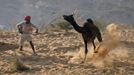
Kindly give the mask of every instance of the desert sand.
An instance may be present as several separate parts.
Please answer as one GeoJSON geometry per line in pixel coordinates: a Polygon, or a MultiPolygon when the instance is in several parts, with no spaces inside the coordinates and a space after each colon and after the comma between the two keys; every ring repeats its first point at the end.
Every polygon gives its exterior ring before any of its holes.
{"type": "Polygon", "coordinates": [[[38,55],[34,55],[32,54],[32,50],[28,43],[26,42],[24,47],[24,51],[19,51],[18,48],[18,41],[19,37],[17,32],[14,32],[0,31],[0,75],[134,75],[134,26],[128,25],[118,25],[118,26],[117,30],[110,30],[115,32],[110,33],[113,33],[117,32],[117,34],[113,34],[111,39],[105,35],[108,33],[103,33],[103,38],[104,42],[100,44],[96,43],[98,49],[98,53],[93,53],[93,50],[91,45],[89,43],[89,51],[87,59],[85,63],[80,63],[83,59],[84,55],[83,50],[84,52],[84,46],[83,41],[80,34],[73,30],[67,33],[63,32],[56,32],[37,34],[33,35],[33,42],[35,46],[36,51],[38,55]],[[14,61],[16,58],[20,60],[25,65],[30,68],[29,70],[20,72],[13,72],[9,69],[12,67],[11,65],[14,61]],[[119,39],[114,39],[114,38],[118,38],[119,39]],[[115,37],[118,36],[120,37],[115,37]]]}

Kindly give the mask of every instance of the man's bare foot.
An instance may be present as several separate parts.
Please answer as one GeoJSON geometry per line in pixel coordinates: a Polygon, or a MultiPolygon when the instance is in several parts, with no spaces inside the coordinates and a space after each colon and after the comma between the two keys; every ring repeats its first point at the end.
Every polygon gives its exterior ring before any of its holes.
{"type": "Polygon", "coordinates": [[[39,54],[35,53],[34,53],[31,55],[35,55],[35,56],[39,54]]]}
{"type": "Polygon", "coordinates": [[[21,51],[23,51],[23,46],[20,46],[19,49],[21,51]]]}
{"type": "Polygon", "coordinates": [[[22,51],[24,50],[20,48],[19,50],[22,51]]]}

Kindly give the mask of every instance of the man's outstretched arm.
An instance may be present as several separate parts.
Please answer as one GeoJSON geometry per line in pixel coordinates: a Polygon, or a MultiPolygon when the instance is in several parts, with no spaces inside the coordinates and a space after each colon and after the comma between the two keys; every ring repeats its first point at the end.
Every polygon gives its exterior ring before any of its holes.
{"type": "Polygon", "coordinates": [[[38,28],[34,25],[31,26],[35,29],[36,29],[35,33],[38,33],[38,28]]]}

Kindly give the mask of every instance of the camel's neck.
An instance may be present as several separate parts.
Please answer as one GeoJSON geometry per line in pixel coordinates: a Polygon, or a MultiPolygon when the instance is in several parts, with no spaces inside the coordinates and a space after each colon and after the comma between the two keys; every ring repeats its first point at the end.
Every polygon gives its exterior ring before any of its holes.
{"type": "Polygon", "coordinates": [[[79,26],[76,22],[77,21],[72,21],[74,22],[70,22],[71,24],[77,32],[82,33],[84,32],[83,28],[79,26]]]}

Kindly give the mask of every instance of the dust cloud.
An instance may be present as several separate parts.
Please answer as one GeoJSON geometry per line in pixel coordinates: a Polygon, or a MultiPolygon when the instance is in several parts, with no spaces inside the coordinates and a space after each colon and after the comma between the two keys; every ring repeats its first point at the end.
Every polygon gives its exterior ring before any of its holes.
{"type": "MultiPolygon", "coordinates": [[[[128,51],[124,48],[126,47],[121,46],[120,39],[120,32],[117,30],[119,29],[118,25],[114,24],[111,24],[107,26],[106,29],[105,33],[104,34],[104,38],[105,38],[102,43],[97,43],[96,46],[96,50],[98,50],[98,53],[94,53],[94,50],[92,45],[91,43],[89,47],[88,45],[88,49],[89,51],[87,55],[86,63],[88,63],[92,64],[97,67],[101,67],[108,66],[112,65],[112,63],[114,60],[118,60],[123,59],[128,57],[128,51]]],[[[70,59],[69,63],[78,64],[79,64],[83,61],[84,57],[84,47],[81,47],[79,51],[78,52],[70,53],[70,56],[72,53],[73,57],[70,59]]]]}

